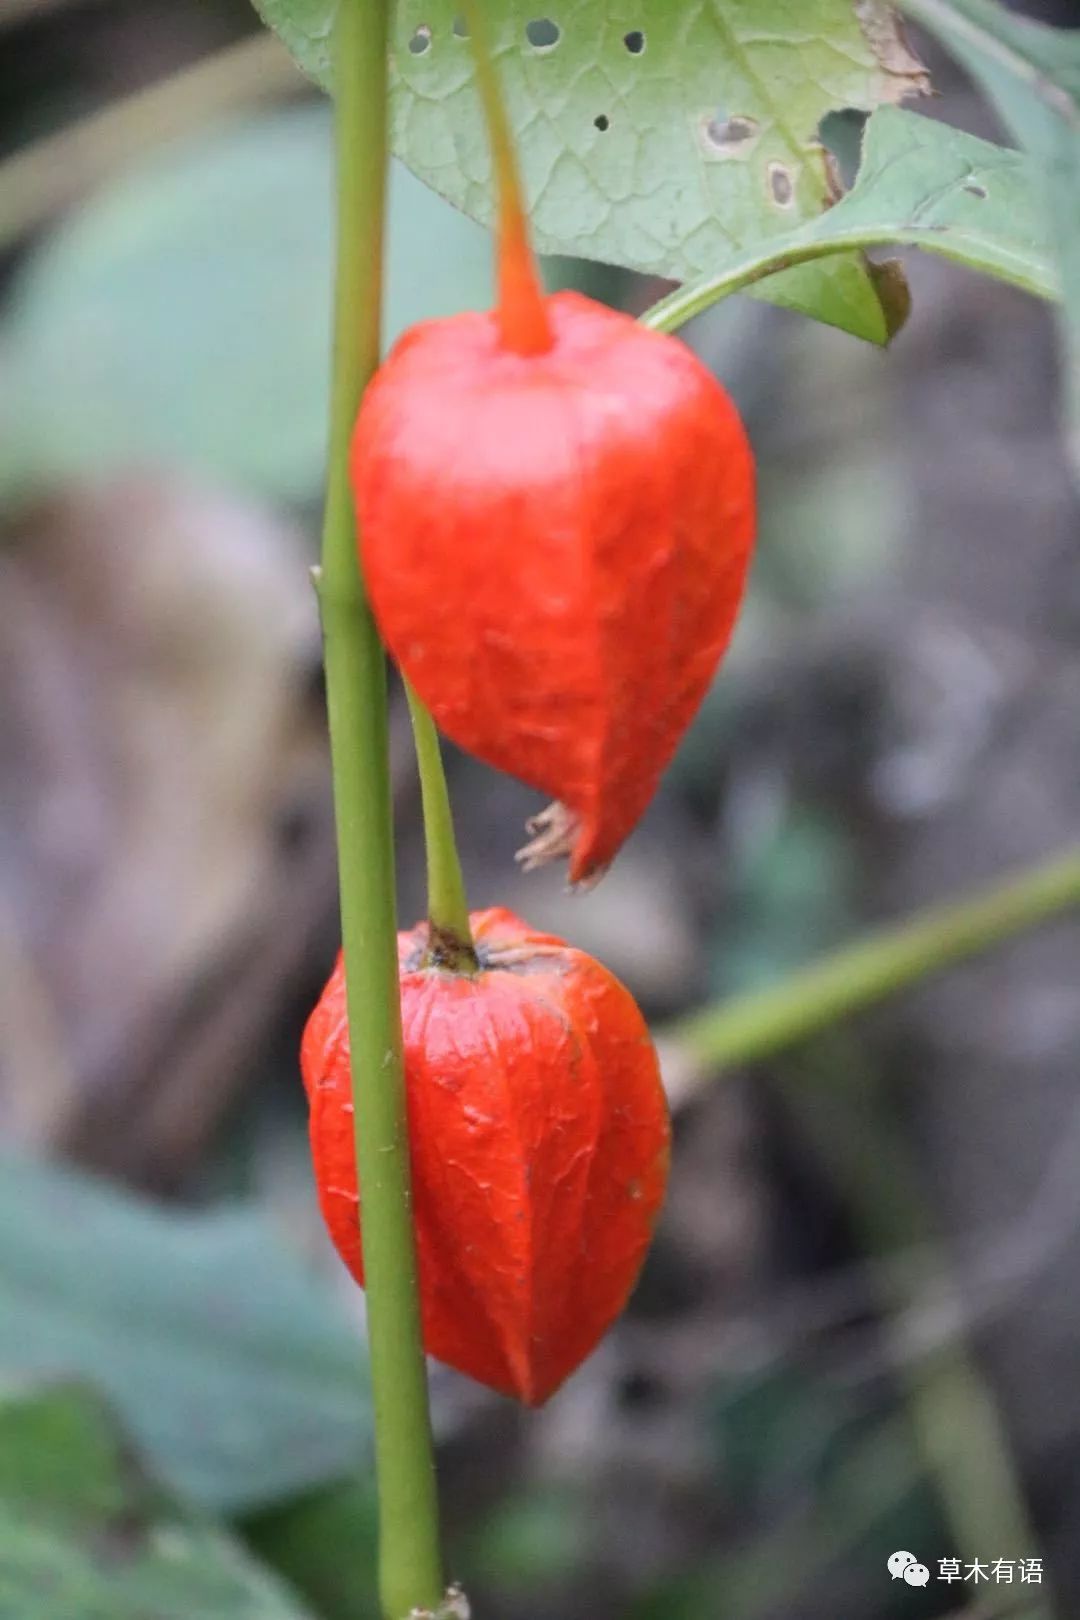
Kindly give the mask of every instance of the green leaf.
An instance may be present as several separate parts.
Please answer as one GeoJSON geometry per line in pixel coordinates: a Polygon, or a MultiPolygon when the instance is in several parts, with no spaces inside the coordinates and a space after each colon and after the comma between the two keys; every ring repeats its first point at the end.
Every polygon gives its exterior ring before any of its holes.
{"type": "Polygon", "coordinates": [[[373,1485],[354,1482],[327,1487],[245,1519],[239,1528],[247,1544],[315,1607],[322,1620],[375,1620],[379,1613],[376,1574],[377,1544],[377,1502],[373,1485]]]}
{"type": "Polygon", "coordinates": [[[1067,32],[1014,15],[994,0],[902,0],[909,14],[939,38],[984,89],[1013,133],[1036,163],[1038,188],[1060,263],[1064,305],[1064,335],[1067,360],[1066,393],[1070,425],[1069,450],[1075,467],[1080,471],[1080,31],[1067,32]]]}
{"type": "MultiPolygon", "coordinates": [[[[107,473],[139,464],[180,465],[212,478],[285,498],[309,498],[320,488],[325,454],[330,332],[332,143],[328,110],[322,106],[292,109],[179,143],[158,152],[89,200],[32,254],[13,288],[2,335],[5,397],[18,403],[0,436],[7,477],[35,487],[73,475],[107,473]]],[[[393,231],[388,270],[387,338],[418,319],[485,304],[490,299],[490,246],[485,234],[396,165],[391,192],[393,231]]]]}
{"type": "Polygon", "coordinates": [[[259,1568],[227,1534],[170,1500],[144,1476],[96,1398],[81,1389],[56,1389],[33,1396],[0,1400],[0,1616],[5,1620],[168,1620],[190,1620],[194,1615],[220,1620],[303,1620],[306,1614],[275,1579],[259,1568]]]}
{"type": "MultiPolygon", "coordinates": [[[[595,258],[674,280],[696,279],[748,243],[820,214],[831,193],[818,126],[828,112],[845,107],[868,109],[925,87],[925,76],[903,44],[884,0],[732,0],[554,0],[505,0],[489,9],[489,29],[520,154],[538,248],[595,258]],[[556,32],[530,29],[546,13],[556,32]]],[[[490,156],[466,40],[456,22],[459,0],[403,0],[398,8],[393,63],[393,149],[430,185],[473,217],[490,224],[493,212],[490,156]]],[[[858,255],[844,255],[773,280],[764,295],[874,341],[885,342],[890,331],[872,280],[858,255]]],[[[259,9],[314,77],[329,84],[331,28],[337,0],[256,0],[259,9]]]]}
{"type": "Polygon", "coordinates": [[[707,280],[681,289],[648,312],[647,323],[661,330],[672,330],[722,297],[744,289],[786,265],[810,261],[843,248],[903,244],[922,248],[1013,284],[1039,297],[1058,297],[1059,279],[1030,161],[1025,156],[916,115],[885,107],[870,117],[865,130],[862,162],[854,188],[826,214],[777,241],[762,243],[729,257],[707,280]]]}
{"type": "Polygon", "coordinates": [[[210,1509],[234,1512],[270,1503],[305,1488],[354,1473],[368,1459],[370,1421],[361,1342],[312,1275],[262,1217],[242,1207],[197,1215],[176,1215],[63,1169],[0,1159],[0,1374],[78,1379],[92,1384],[110,1399],[158,1476],[169,1486],[210,1509]]]}
{"type": "Polygon", "coordinates": [[[582,1491],[565,1486],[523,1485],[504,1494],[487,1515],[471,1526],[462,1540],[458,1556],[467,1590],[474,1580],[498,1591],[507,1609],[517,1607],[510,1599],[523,1596],[535,1603],[545,1591],[582,1578],[596,1553],[596,1525],[583,1509],[582,1491]]]}

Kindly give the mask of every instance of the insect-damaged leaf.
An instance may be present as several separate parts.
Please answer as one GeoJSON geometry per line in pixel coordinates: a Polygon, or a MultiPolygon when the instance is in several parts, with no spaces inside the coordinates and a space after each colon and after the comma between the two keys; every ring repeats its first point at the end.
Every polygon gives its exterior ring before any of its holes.
{"type": "MultiPolygon", "coordinates": [[[[720,258],[761,238],[784,233],[826,208],[834,186],[817,130],[824,115],[846,106],[868,110],[926,88],[926,79],[883,0],[725,0],[547,0],[505,0],[489,10],[489,30],[512,125],[516,131],[538,249],[595,258],[678,281],[706,276],[720,258]]],[[[397,9],[392,64],[394,150],[429,184],[469,214],[489,223],[493,205],[489,154],[459,0],[403,0],[397,9]]],[[[774,278],[762,295],[877,342],[889,337],[889,321],[861,255],[851,253],[774,278]]],[[[309,73],[330,87],[335,0],[255,0],[309,73]]]]}

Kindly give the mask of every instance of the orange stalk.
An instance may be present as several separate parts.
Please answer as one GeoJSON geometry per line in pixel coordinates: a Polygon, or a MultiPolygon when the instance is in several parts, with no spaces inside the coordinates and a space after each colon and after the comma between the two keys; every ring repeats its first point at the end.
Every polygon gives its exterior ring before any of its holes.
{"type": "Polygon", "coordinates": [[[464,1],[478,83],[493,157],[498,193],[498,316],[505,346],[522,355],[539,354],[553,347],[554,337],[531,241],[513,140],[491,53],[482,10],[476,0],[464,1]]]}

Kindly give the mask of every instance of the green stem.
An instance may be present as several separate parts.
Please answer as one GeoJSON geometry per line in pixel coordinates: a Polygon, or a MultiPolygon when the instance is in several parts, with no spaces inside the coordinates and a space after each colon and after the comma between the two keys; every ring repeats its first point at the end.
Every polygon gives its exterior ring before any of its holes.
{"type": "Polygon", "coordinates": [[[912,920],[870,936],[793,975],[778,986],[745,995],[676,1022],[663,1032],[673,1045],[700,1062],[711,1065],[746,1063],[770,1056],[944,968],[951,966],[1043,921],[1080,906],[1080,852],[1075,851],[1045,863],[974,898],[929,910],[912,920]]]}
{"type": "Polygon", "coordinates": [[[319,590],[322,612],[349,1020],[374,1414],[379,1523],[379,1590],[386,1620],[401,1620],[414,1609],[435,1610],[443,1595],[435,1474],[422,1346],[410,1189],[397,960],[392,818],[388,750],[385,660],[361,582],[347,469],[349,441],[361,394],[379,361],[387,148],[387,73],[389,0],[340,0],[336,30],[337,254],[329,466],[319,590]]]}
{"type": "Polygon", "coordinates": [[[437,731],[431,716],[408,682],[404,682],[411,717],[422,793],[428,884],[429,962],[456,972],[474,973],[478,966],[471,930],[467,899],[454,832],[452,813],[437,731]]]}
{"type": "Polygon", "coordinates": [[[861,251],[890,246],[912,246],[971,268],[983,268],[997,278],[1048,301],[1061,300],[1060,288],[1050,267],[1041,265],[1031,254],[1001,253],[990,268],[975,263],[961,233],[903,224],[851,224],[840,229],[828,213],[790,236],[742,250],[736,260],[717,275],[681,286],[644,312],[638,319],[648,328],[671,334],[724,298],[746,290],[780,272],[835,255],[846,250],[861,251]]]}

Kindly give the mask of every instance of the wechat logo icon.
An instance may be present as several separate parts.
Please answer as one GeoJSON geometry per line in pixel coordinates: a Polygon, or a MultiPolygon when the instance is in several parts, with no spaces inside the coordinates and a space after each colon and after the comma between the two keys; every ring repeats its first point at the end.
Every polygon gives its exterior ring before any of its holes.
{"type": "Polygon", "coordinates": [[[914,1586],[926,1586],[930,1577],[928,1568],[920,1563],[912,1553],[905,1551],[896,1551],[888,1558],[887,1566],[892,1580],[902,1579],[908,1584],[914,1586]]]}

